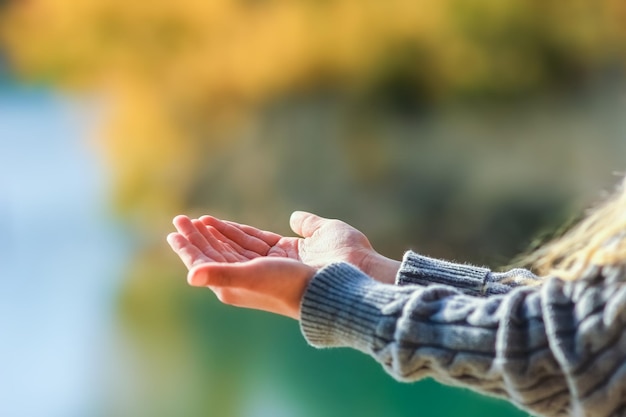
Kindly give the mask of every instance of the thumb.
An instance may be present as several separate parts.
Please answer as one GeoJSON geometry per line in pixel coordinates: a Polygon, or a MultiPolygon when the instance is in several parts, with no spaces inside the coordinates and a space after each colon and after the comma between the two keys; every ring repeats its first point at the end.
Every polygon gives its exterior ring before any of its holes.
{"type": "Polygon", "coordinates": [[[243,279],[247,277],[249,273],[249,266],[244,263],[226,263],[213,262],[209,263],[202,263],[190,269],[187,276],[187,280],[190,285],[198,287],[210,286],[229,287],[239,283],[243,279]]]}
{"type": "Polygon", "coordinates": [[[260,257],[255,259],[243,262],[234,263],[218,262],[209,262],[201,263],[191,268],[188,273],[187,278],[188,283],[193,286],[202,287],[206,286],[213,287],[226,287],[237,288],[248,287],[255,284],[264,279],[275,276],[280,268],[281,264],[277,265],[275,264],[281,260],[264,257],[260,257]]]}
{"type": "Polygon", "coordinates": [[[320,228],[328,219],[323,218],[314,214],[302,211],[296,211],[292,213],[290,220],[290,226],[293,231],[300,236],[304,237],[308,237],[312,236],[314,232],[320,228]]]}

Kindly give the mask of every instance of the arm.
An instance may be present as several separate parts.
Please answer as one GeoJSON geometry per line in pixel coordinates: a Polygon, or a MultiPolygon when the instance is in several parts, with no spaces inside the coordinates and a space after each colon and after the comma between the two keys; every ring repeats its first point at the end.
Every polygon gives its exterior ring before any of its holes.
{"type": "Polygon", "coordinates": [[[623,328],[626,320],[626,267],[590,270],[586,277],[572,283],[550,278],[540,286],[527,286],[489,297],[470,296],[450,286],[432,285],[425,287],[415,285],[395,286],[374,281],[349,263],[335,263],[318,270],[302,262],[282,257],[260,256],[250,260],[212,233],[203,237],[183,231],[167,236],[173,249],[190,269],[188,276],[189,284],[211,288],[222,302],[238,306],[259,309],[300,319],[302,331],[309,342],[316,347],[344,346],[358,349],[373,356],[397,379],[411,381],[430,375],[443,382],[472,388],[483,393],[504,397],[526,410],[546,416],[606,417],[623,415],[626,408],[626,333],[623,328]]]}
{"type": "Polygon", "coordinates": [[[301,329],[308,342],[317,347],[347,346],[360,350],[374,357],[398,380],[411,381],[430,376],[449,384],[465,386],[481,392],[506,398],[525,410],[544,416],[618,416],[626,410],[626,401],[622,391],[626,385],[626,334],[623,330],[623,319],[626,315],[626,287],[622,282],[593,278],[567,283],[557,279],[549,279],[543,285],[521,288],[488,298],[471,296],[447,286],[394,286],[377,283],[347,264],[335,264],[323,269],[316,274],[305,291],[301,306],[301,329]]]}
{"type": "Polygon", "coordinates": [[[493,272],[487,268],[464,264],[460,264],[432,258],[409,251],[404,256],[396,280],[396,285],[420,285],[425,286],[433,284],[441,284],[454,287],[466,294],[477,296],[488,296],[502,294],[520,286],[539,283],[541,279],[527,270],[518,268],[502,273],[493,272]]]}
{"type": "Polygon", "coordinates": [[[178,216],[174,222],[180,233],[211,257],[211,252],[217,248],[220,256],[228,261],[233,260],[252,259],[262,256],[280,257],[297,260],[315,268],[320,268],[334,262],[346,262],[354,265],[369,276],[383,283],[395,283],[399,285],[415,284],[424,286],[437,283],[453,286],[468,294],[486,296],[504,293],[518,286],[531,283],[539,279],[527,270],[517,269],[504,273],[493,273],[489,269],[437,260],[408,251],[401,262],[384,256],[375,251],[365,235],[353,227],[339,220],[327,219],[305,212],[296,212],[291,216],[290,223],[292,228],[300,237],[285,237],[277,234],[234,222],[224,221],[211,216],[204,216],[197,220],[191,220],[183,216],[178,216]]]}

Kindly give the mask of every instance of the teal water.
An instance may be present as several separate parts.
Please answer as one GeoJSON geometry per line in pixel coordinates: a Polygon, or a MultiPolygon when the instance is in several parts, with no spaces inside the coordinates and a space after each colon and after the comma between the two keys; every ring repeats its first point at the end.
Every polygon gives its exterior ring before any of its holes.
{"type": "Polygon", "coordinates": [[[91,139],[99,108],[94,101],[65,98],[45,91],[6,87],[0,90],[0,237],[0,398],[0,415],[26,417],[95,416],[106,353],[106,347],[113,325],[113,299],[125,258],[122,234],[108,214],[106,171],[91,139]]]}

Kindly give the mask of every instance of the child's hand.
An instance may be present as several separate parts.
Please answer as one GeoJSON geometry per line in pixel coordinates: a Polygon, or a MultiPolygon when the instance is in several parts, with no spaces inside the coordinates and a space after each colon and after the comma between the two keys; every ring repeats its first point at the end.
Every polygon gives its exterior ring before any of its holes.
{"type": "Polygon", "coordinates": [[[185,216],[178,216],[173,220],[178,232],[168,234],[167,241],[189,270],[188,279],[190,285],[210,288],[223,303],[237,306],[262,310],[299,319],[301,298],[308,283],[315,273],[315,269],[295,260],[277,256],[267,256],[280,236],[254,230],[245,226],[231,227],[224,223],[220,228],[230,239],[214,228],[206,226],[197,220],[191,220],[185,216]]]}
{"type": "MultiPolygon", "coordinates": [[[[179,215],[174,218],[173,222],[178,232],[168,234],[167,240],[171,247],[179,256],[189,270],[195,265],[208,262],[242,262],[262,256],[266,256],[271,246],[262,240],[240,232],[235,238],[240,244],[224,235],[213,227],[207,227],[199,220],[191,220],[187,216],[179,215]]],[[[227,231],[232,237],[234,227],[227,231]]],[[[276,241],[281,237],[277,235],[276,241]]]]}
{"type": "Polygon", "coordinates": [[[193,286],[205,286],[211,289],[221,302],[234,306],[261,310],[290,317],[298,320],[300,316],[300,306],[302,297],[309,282],[317,270],[313,268],[295,260],[273,257],[260,257],[255,259],[238,263],[202,263],[189,270],[188,281],[193,286]]]}

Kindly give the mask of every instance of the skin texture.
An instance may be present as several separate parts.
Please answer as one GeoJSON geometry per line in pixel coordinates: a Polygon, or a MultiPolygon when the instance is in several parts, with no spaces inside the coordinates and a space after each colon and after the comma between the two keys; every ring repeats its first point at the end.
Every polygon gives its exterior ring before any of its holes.
{"type": "Polygon", "coordinates": [[[189,270],[188,281],[191,286],[207,287],[213,291],[222,303],[267,311],[296,319],[300,318],[300,304],[304,291],[318,269],[335,262],[349,262],[373,278],[386,283],[393,283],[400,264],[377,253],[364,234],[342,221],[323,218],[310,213],[298,211],[293,213],[290,219],[291,229],[301,237],[285,237],[278,234],[234,222],[221,220],[211,216],[203,216],[198,219],[191,219],[186,216],[175,216],[173,223],[178,232],[168,234],[167,241],[189,270]]]}

